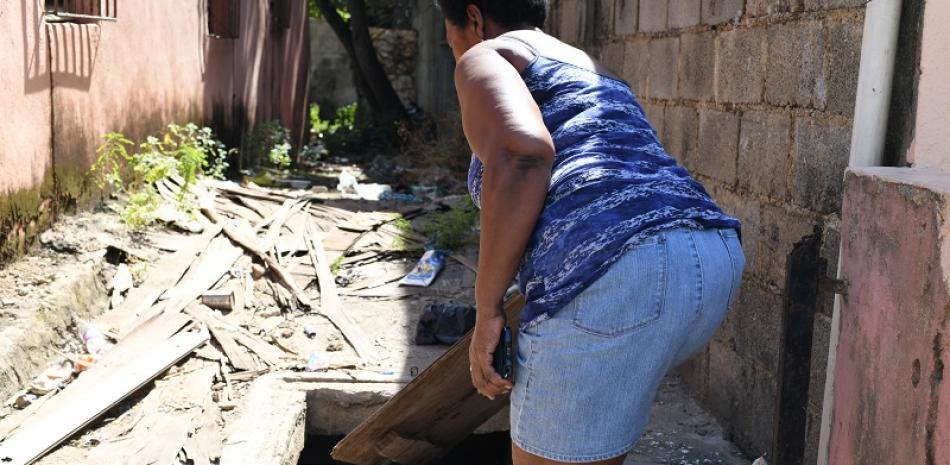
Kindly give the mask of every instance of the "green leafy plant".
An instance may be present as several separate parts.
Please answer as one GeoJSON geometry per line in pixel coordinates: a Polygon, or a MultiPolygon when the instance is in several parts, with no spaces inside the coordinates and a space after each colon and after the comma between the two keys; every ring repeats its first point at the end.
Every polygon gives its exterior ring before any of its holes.
{"type": "Polygon", "coordinates": [[[187,195],[192,185],[202,176],[221,178],[228,165],[226,159],[235,151],[214,138],[212,129],[191,123],[184,125],[170,124],[163,134],[147,137],[145,141],[137,145],[121,133],[113,132],[103,135],[104,143],[97,149],[98,157],[90,172],[100,189],[108,186],[125,194],[128,198],[121,214],[124,222],[133,229],[138,229],[152,222],[160,203],[160,196],[155,184],[166,179],[174,179],[180,188],[176,193],[177,206],[181,211],[192,213],[196,210],[194,203],[187,195]]]}
{"type": "Polygon", "coordinates": [[[467,244],[475,242],[477,236],[474,227],[479,217],[479,212],[471,202],[465,201],[447,211],[436,214],[430,221],[420,228],[426,236],[433,237],[437,248],[445,250],[456,250],[467,244]]]}
{"type": "Polygon", "coordinates": [[[242,147],[242,156],[245,166],[255,168],[264,166],[280,169],[285,169],[290,166],[291,162],[290,154],[292,147],[290,140],[289,130],[283,127],[279,121],[273,120],[256,126],[245,135],[242,147]]]}

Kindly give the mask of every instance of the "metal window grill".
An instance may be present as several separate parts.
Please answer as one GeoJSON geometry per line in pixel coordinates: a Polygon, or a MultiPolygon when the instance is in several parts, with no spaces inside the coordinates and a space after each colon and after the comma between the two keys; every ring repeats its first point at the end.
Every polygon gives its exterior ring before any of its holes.
{"type": "Polygon", "coordinates": [[[239,0],[208,0],[208,31],[209,35],[215,38],[228,39],[235,39],[239,37],[240,25],[240,4],[239,0]]]}
{"type": "Polygon", "coordinates": [[[62,19],[82,19],[112,21],[117,19],[117,0],[46,0],[46,13],[62,19]]]}

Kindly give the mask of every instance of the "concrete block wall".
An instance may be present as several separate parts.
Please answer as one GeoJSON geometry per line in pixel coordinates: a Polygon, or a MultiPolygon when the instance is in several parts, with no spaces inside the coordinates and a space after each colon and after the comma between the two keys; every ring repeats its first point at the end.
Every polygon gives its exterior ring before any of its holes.
{"type": "MultiPolygon", "coordinates": [[[[822,254],[828,259],[828,274],[834,274],[837,265],[842,181],[848,158],[864,16],[864,0],[554,0],[547,30],[590,52],[629,82],[668,151],[702,182],[725,210],[741,218],[748,264],[740,294],[723,328],[706,351],[680,369],[698,398],[722,420],[733,439],[750,455],[769,452],[772,446],[786,257],[794,243],[821,224],[827,235],[822,254]]],[[[815,464],[833,296],[825,295],[815,323],[811,382],[809,387],[807,463],[815,464]]]]}

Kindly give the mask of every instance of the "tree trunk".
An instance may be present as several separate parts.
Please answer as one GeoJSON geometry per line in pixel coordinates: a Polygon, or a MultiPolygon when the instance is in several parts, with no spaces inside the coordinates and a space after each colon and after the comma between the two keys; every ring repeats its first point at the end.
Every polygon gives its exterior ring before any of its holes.
{"type": "Polygon", "coordinates": [[[354,83],[358,97],[368,105],[371,111],[376,112],[382,111],[381,106],[375,98],[366,81],[357,63],[356,54],[350,29],[344,20],[340,17],[335,6],[328,0],[314,0],[314,4],[316,5],[324,19],[331,28],[338,39],[343,46],[350,60],[354,83]]]}
{"type": "Polygon", "coordinates": [[[347,0],[351,16],[349,24],[341,18],[331,0],[315,0],[316,5],[324,18],[342,44],[351,62],[357,92],[365,101],[374,117],[384,119],[406,119],[408,115],[378,59],[376,52],[369,34],[366,10],[364,0],[347,0]]]}
{"type": "Polygon", "coordinates": [[[383,118],[400,120],[408,117],[406,111],[384,69],[379,60],[369,32],[365,0],[347,0],[350,16],[350,29],[357,62],[367,85],[371,90],[380,105],[383,118]]]}

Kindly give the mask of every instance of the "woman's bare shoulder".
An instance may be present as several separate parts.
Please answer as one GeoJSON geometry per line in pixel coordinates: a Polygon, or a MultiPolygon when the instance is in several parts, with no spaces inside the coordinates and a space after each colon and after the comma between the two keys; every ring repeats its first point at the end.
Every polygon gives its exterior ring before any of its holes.
{"type": "Polygon", "coordinates": [[[617,77],[615,73],[594,59],[585,51],[565,43],[556,38],[538,30],[519,30],[506,33],[499,37],[485,42],[481,45],[492,48],[508,60],[520,72],[538,55],[542,56],[613,77],[617,77]]]}

